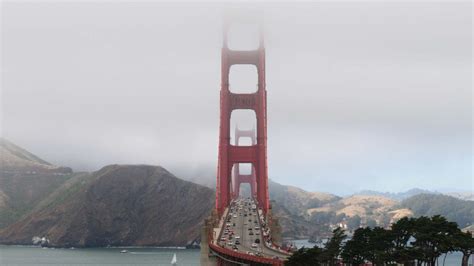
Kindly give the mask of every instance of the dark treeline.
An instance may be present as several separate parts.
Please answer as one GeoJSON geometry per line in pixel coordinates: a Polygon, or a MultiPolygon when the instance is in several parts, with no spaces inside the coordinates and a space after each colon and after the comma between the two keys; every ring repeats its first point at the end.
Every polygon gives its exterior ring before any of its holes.
{"type": "MultiPolygon", "coordinates": [[[[302,248],[295,252],[289,259],[285,265],[338,265],[342,263],[349,265],[359,265],[370,262],[374,265],[393,265],[397,264],[410,265],[424,265],[435,266],[438,259],[441,255],[457,251],[463,253],[462,265],[467,266],[469,257],[474,251],[474,239],[470,232],[462,232],[456,223],[447,221],[444,217],[437,215],[432,217],[404,218],[393,224],[390,230],[379,227],[368,227],[355,230],[352,238],[348,240],[344,230],[340,228],[335,229],[331,238],[325,243],[324,247],[302,248]]],[[[444,263],[440,260],[440,266],[444,263]]]]}

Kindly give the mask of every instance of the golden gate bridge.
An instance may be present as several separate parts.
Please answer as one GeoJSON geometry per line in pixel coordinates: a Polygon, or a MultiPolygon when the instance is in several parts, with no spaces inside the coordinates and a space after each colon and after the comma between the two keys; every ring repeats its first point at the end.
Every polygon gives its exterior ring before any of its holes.
{"type": "Polygon", "coordinates": [[[265,52],[262,23],[256,17],[250,20],[259,30],[259,44],[256,50],[231,50],[228,43],[229,27],[234,23],[243,22],[232,17],[225,19],[221,55],[220,123],[216,194],[214,211],[204,224],[201,237],[201,265],[283,265],[285,259],[291,254],[277,246],[280,231],[277,220],[272,216],[268,188],[267,139],[267,96],[265,78],[265,52]],[[229,77],[232,65],[252,65],[256,67],[258,79],[257,90],[252,93],[235,93],[230,90],[229,77]],[[231,115],[234,110],[253,110],[256,117],[256,126],[250,130],[235,128],[235,142],[231,144],[231,115]],[[251,189],[251,197],[246,199],[240,198],[240,185],[248,182],[251,189]],[[240,164],[251,164],[250,174],[240,174],[240,164]],[[251,144],[247,146],[239,145],[242,137],[251,138],[251,144]]]}

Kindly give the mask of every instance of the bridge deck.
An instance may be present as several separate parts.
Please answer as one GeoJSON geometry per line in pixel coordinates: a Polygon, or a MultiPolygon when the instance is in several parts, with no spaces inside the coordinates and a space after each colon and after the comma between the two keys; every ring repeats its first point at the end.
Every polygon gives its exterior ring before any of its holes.
{"type": "Polygon", "coordinates": [[[219,233],[217,242],[218,246],[241,253],[253,256],[258,256],[262,258],[277,259],[283,261],[290,255],[275,248],[270,248],[271,243],[266,244],[263,235],[264,228],[256,210],[252,210],[251,206],[254,201],[233,201],[231,207],[226,209],[225,215],[221,219],[220,225],[222,227],[219,233]]]}

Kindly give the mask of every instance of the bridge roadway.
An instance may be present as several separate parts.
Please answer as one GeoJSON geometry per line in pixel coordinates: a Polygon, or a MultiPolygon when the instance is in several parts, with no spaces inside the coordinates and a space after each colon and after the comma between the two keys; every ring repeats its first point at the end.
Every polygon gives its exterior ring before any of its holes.
{"type": "Polygon", "coordinates": [[[263,231],[257,210],[252,210],[251,206],[255,203],[251,200],[244,200],[240,199],[231,203],[227,216],[224,220],[223,228],[222,228],[218,243],[221,246],[238,252],[270,258],[275,258],[277,257],[282,260],[285,260],[288,256],[284,253],[268,247],[264,244],[263,235],[263,231]],[[229,232],[225,234],[225,228],[228,228],[229,232]],[[260,240],[259,243],[255,243],[256,238],[260,240]],[[240,244],[236,244],[237,239],[239,240],[240,244]],[[255,244],[253,248],[251,244],[255,244]],[[233,248],[237,246],[237,250],[233,248]],[[232,235],[231,239],[228,238],[232,235]]]}

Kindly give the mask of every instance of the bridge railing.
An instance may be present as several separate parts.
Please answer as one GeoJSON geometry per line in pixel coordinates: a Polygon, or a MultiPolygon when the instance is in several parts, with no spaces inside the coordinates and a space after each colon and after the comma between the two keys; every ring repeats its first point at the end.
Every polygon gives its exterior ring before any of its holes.
{"type": "MultiPolygon", "coordinates": [[[[270,235],[266,235],[268,236],[263,236],[264,240],[263,243],[266,247],[270,249],[283,255],[289,256],[293,254],[292,253],[287,251],[287,250],[282,249],[281,246],[278,245],[272,241],[271,240],[270,235]],[[267,241],[270,237],[271,244],[269,245],[267,242],[267,241]]],[[[260,224],[265,225],[264,227],[269,230],[271,228],[267,228],[268,224],[263,215],[261,214],[263,213],[262,210],[259,210],[258,213],[258,218],[260,222],[260,224]]],[[[265,228],[262,228],[262,232],[263,230],[265,228]]],[[[263,231],[262,234],[263,235],[263,231]]]]}
{"type": "Polygon", "coordinates": [[[226,248],[221,247],[217,245],[210,243],[209,245],[210,249],[222,255],[246,261],[256,262],[259,263],[271,265],[280,266],[284,265],[284,261],[280,260],[281,259],[276,259],[261,257],[256,256],[243,253],[234,251],[226,248]]]}
{"type": "MultiPolygon", "coordinates": [[[[233,258],[236,258],[241,260],[254,262],[266,264],[271,265],[280,266],[284,265],[284,260],[265,257],[261,257],[244,253],[238,251],[230,250],[217,244],[221,236],[223,227],[225,223],[225,219],[229,211],[229,208],[226,208],[222,216],[218,220],[217,225],[219,228],[218,234],[214,234],[214,229],[208,231],[208,238],[209,248],[215,252],[219,254],[233,258]]],[[[263,240],[265,246],[277,252],[287,256],[292,254],[282,249],[278,246],[271,242],[272,246],[267,245],[266,240],[263,240]]],[[[258,215],[258,219],[260,220],[260,215],[258,215]]]]}

